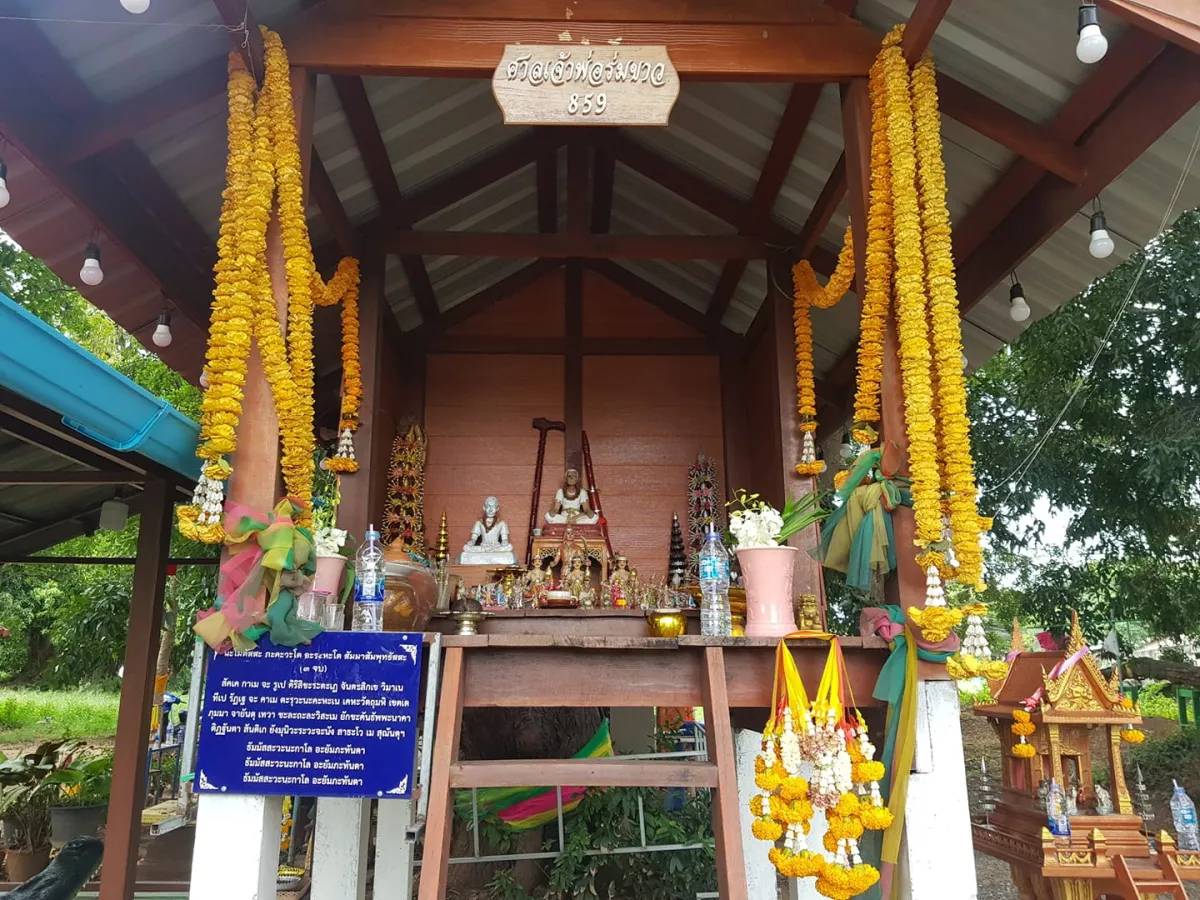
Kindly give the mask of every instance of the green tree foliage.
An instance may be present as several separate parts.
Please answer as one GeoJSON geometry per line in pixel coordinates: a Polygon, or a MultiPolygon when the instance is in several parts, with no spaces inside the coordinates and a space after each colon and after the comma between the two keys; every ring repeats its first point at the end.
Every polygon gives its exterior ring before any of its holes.
{"type": "Polygon", "coordinates": [[[1079,559],[1058,559],[1025,570],[1025,612],[1057,631],[1074,607],[1094,631],[1105,632],[1110,621],[1140,618],[1160,634],[1200,633],[1200,268],[1200,212],[1182,214],[1169,232],[1101,278],[1052,316],[1036,324],[979,370],[970,384],[973,439],[985,511],[998,517],[992,540],[998,555],[1025,555],[1044,535],[1044,523],[1035,522],[1030,534],[1019,534],[1013,524],[1030,515],[1039,497],[1072,513],[1066,540],[1083,553],[1079,559]],[[1087,379],[1088,364],[1112,331],[1087,379]],[[1036,451],[1032,465],[1020,464],[1036,451]]]}
{"type": "MultiPolygon", "coordinates": [[[[133,566],[49,565],[31,566],[0,565],[0,624],[10,629],[10,638],[0,641],[0,677],[61,685],[112,678],[123,661],[132,587],[133,566]]],[[[107,316],[62,282],[38,260],[6,240],[0,239],[0,291],[138,384],[195,419],[199,416],[200,392],[107,316]]],[[[214,567],[180,567],[176,575],[168,577],[167,590],[178,594],[181,627],[176,629],[172,661],[176,672],[187,666],[192,645],[191,622],[197,609],[210,605],[215,594],[214,567]]],[[[132,517],[123,531],[75,538],[49,551],[47,555],[114,557],[136,557],[138,520],[132,517]]],[[[211,549],[187,540],[172,532],[172,556],[211,556],[211,549]]]]}

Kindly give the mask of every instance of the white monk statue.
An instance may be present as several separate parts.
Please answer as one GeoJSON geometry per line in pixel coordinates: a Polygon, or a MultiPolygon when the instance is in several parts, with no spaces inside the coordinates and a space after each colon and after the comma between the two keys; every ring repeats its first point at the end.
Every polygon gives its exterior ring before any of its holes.
{"type": "Polygon", "coordinates": [[[499,504],[496,497],[490,496],[484,500],[481,518],[474,523],[470,539],[464,546],[458,558],[458,564],[500,566],[516,564],[516,558],[509,537],[508,525],[499,517],[499,504]]]}
{"type": "Polygon", "coordinates": [[[550,524],[569,524],[588,525],[597,523],[599,518],[591,509],[586,489],[580,485],[580,475],[577,469],[570,468],[565,471],[563,487],[556,491],[554,503],[544,519],[550,524]]]}

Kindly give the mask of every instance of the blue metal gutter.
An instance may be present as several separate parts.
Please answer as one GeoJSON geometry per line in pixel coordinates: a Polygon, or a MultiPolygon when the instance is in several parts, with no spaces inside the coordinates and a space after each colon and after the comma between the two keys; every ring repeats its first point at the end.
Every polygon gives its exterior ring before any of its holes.
{"type": "Polygon", "coordinates": [[[137,453],[194,481],[200,474],[200,460],[194,455],[199,435],[198,424],[120,373],[4,295],[0,293],[0,385],[62,416],[63,424],[97,443],[119,452],[137,453]]]}

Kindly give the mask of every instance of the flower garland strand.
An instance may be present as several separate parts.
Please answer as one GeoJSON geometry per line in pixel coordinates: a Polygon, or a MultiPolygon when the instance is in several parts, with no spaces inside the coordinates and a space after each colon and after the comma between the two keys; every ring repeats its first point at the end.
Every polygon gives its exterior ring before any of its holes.
{"type": "Polygon", "coordinates": [[[1028,759],[1036,755],[1036,748],[1031,744],[1026,742],[1026,738],[1032,736],[1036,730],[1036,725],[1032,723],[1030,713],[1023,709],[1014,709],[1013,714],[1014,722],[1010,727],[1011,732],[1018,737],[1018,743],[1011,746],[1011,752],[1014,757],[1028,759]]]}
{"type": "Polygon", "coordinates": [[[298,524],[307,526],[313,477],[313,381],[312,316],[314,304],[343,303],[343,394],[339,454],[330,462],[335,471],[356,470],[350,435],[356,427],[362,389],[358,345],[358,262],[345,258],[328,285],[316,273],[305,216],[301,164],[295,128],[287,57],[278,35],[263,28],[266,61],[264,83],[256,101],[254,81],[237,54],[231,54],[229,66],[228,152],[206,367],[208,382],[202,403],[199,455],[205,462],[191,505],[180,507],[177,515],[182,535],[214,544],[225,539],[221,523],[226,483],[233,470],[226,457],[235,451],[251,338],[257,341],[277,414],[282,446],[281,466],[287,492],[299,501],[298,524]],[[267,229],[276,196],[285,263],[288,301],[286,335],[280,325],[266,259],[267,229]]]}

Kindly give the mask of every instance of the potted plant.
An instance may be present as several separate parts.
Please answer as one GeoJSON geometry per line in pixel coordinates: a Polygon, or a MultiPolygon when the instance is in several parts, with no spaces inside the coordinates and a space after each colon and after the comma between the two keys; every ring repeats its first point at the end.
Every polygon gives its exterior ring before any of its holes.
{"type": "Polygon", "coordinates": [[[69,759],[74,747],[59,741],[45,743],[29,753],[10,759],[0,753],[0,832],[5,850],[5,864],[10,881],[23,883],[44,869],[48,863],[50,852],[50,801],[59,788],[46,780],[59,768],[61,759],[69,759]]]}
{"type": "Polygon", "coordinates": [[[111,789],[113,758],[111,752],[99,755],[78,755],[68,765],[53,772],[45,779],[46,784],[58,786],[58,794],[52,797],[49,813],[51,826],[50,840],[52,847],[60,848],[77,837],[96,835],[105,823],[111,789]]]}
{"type": "Polygon", "coordinates": [[[746,637],[781,637],[796,631],[793,596],[794,571],[798,549],[785,544],[789,538],[826,516],[815,491],[800,498],[790,497],[781,513],[754,494],[738,489],[729,505],[734,508],[729,516],[729,529],[734,539],[736,555],[746,589],[747,618],[745,631],[746,637]]]}

